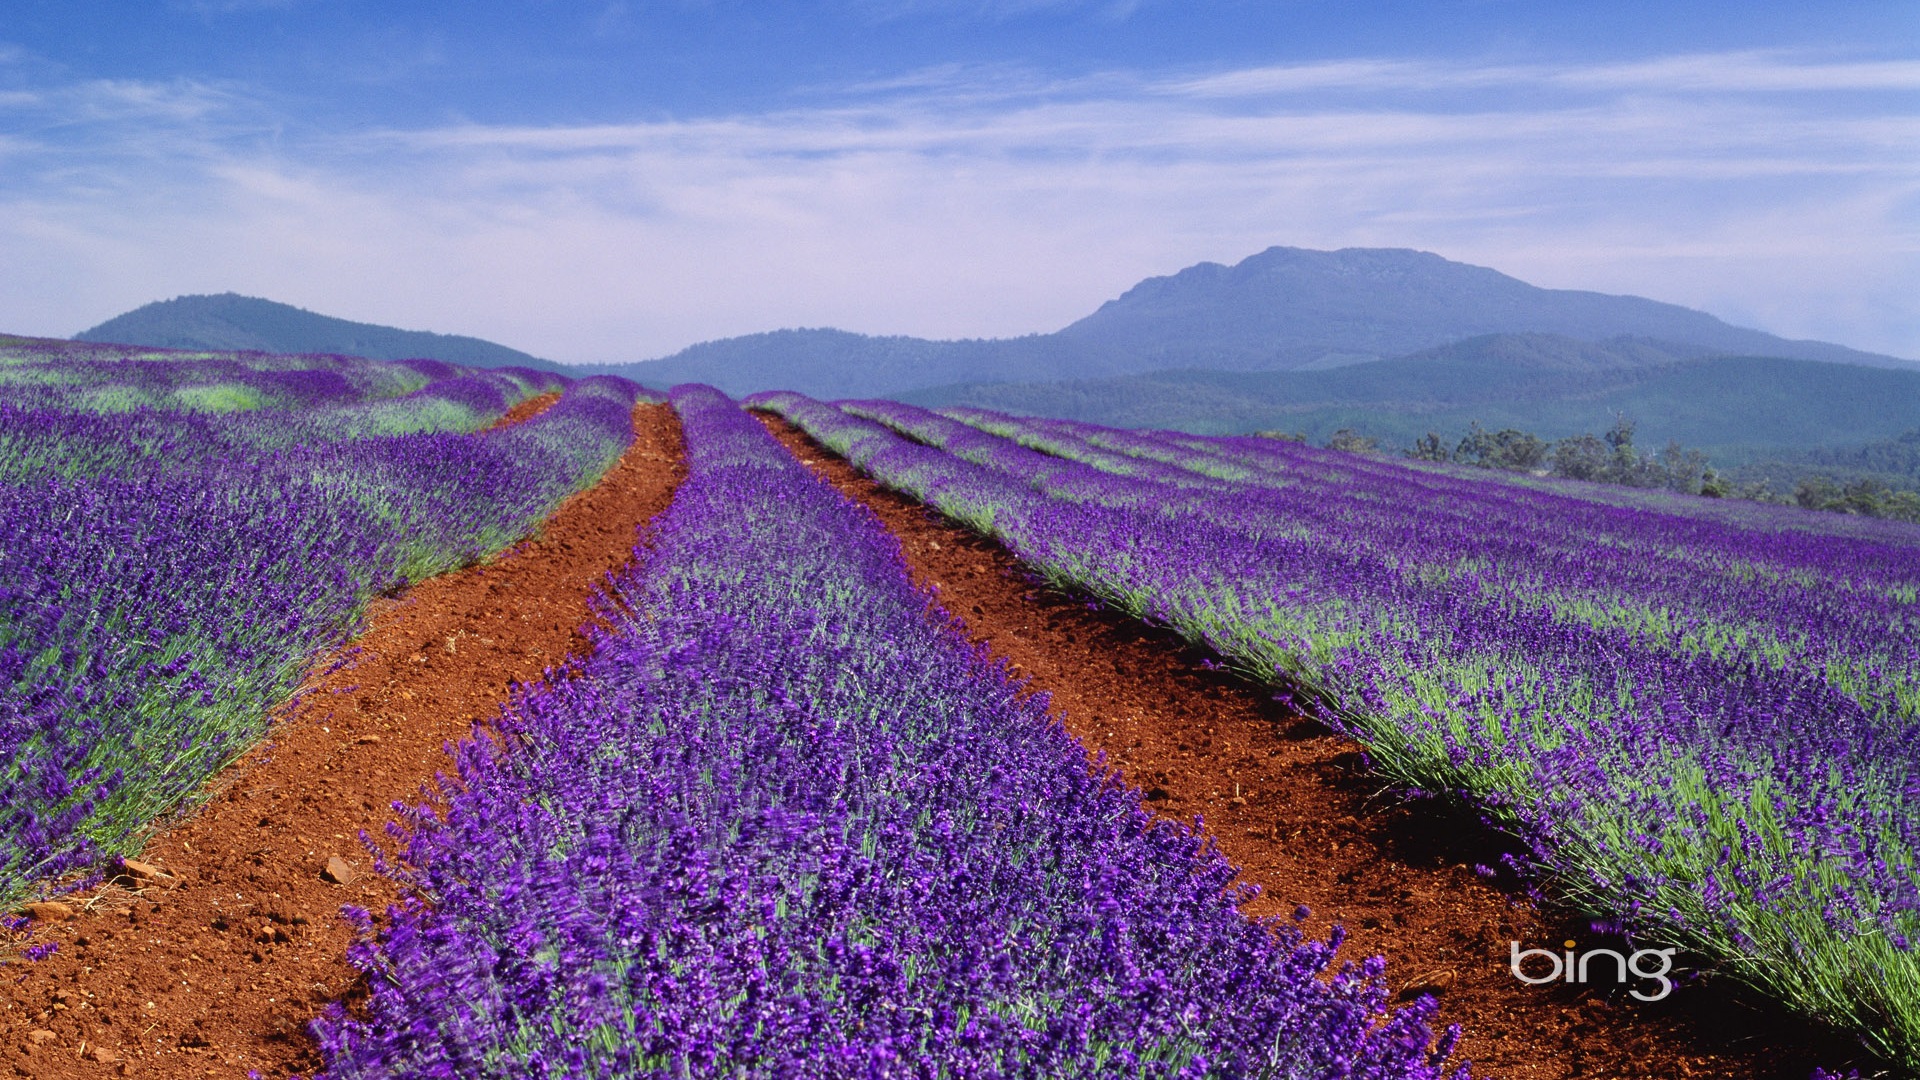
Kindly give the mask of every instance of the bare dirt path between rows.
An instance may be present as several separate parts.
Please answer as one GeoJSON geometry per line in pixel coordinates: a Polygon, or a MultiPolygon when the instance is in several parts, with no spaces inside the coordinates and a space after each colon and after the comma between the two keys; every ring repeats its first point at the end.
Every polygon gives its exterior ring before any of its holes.
{"type": "MultiPolygon", "coordinates": [[[[593,619],[589,598],[600,581],[631,558],[640,526],[666,507],[683,470],[677,420],[664,404],[635,409],[636,442],[598,484],[567,501],[533,538],[487,564],[435,577],[375,605],[347,666],[319,678],[262,745],[216,778],[208,804],[150,840],[141,857],[170,876],[71,899],[76,918],[37,926],[39,940],[58,943],[58,953],[37,963],[0,965],[0,1070],[31,1077],[247,1077],[310,1073],[321,1064],[305,1024],[357,983],[345,955],[354,932],[337,914],[347,902],[379,912],[399,896],[393,884],[373,872],[357,833],[381,836],[394,800],[416,802],[437,771],[451,765],[442,748],[495,714],[513,682],[533,682],[586,647],[579,630],[593,619]],[[344,863],[345,885],[322,876],[336,857],[344,863]]],[[[502,423],[524,419],[552,402],[550,397],[518,406],[502,423]]]]}
{"type": "Polygon", "coordinates": [[[1351,932],[1346,957],[1387,956],[1389,982],[1406,997],[1434,991],[1443,1005],[1443,1019],[1467,1028],[1460,1052],[1481,1075],[1512,1080],[1725,1078],[1729,1080],[1805,1080],[1816,1065],[1852,1064],[1849,1044],[1700,980],[1680,985],[1664,1002],[1643,1005],[1615,986],[1522,985],[1508,970],[1510,941],[1551,949],[1572,938],[1582,949],[1604,944],[1578,920],[1542,910],[1478,876],[1475,864],[1498,865],[1502,840],[1483,827],[1407,803],[1362,772],[1359,746],[1276,704],[1269,693],[1209,665],[1209,656],[1173,636],[1039,584],[1005,549],[866,479],[840,458],[777,418],[761,415],[770,430],[805,463],[844,494],[872,508],[899,539],[916,580],[937,590],[941,605],[1052,700],[1053,709],[1090,752],[1104,752],[1158,812],[1186,821],[1199,814],[1222,852],[1265,892],[1245,909],[1251,915],[1281,915],[1303,903],[1313,909],[1308,928],[1322,935],[1337,921],[1351,932]]]}

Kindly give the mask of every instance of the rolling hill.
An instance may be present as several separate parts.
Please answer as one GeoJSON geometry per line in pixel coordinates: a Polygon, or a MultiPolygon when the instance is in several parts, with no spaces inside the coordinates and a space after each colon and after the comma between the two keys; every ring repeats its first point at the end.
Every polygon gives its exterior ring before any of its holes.
{"type": "Polygon", "coordinates": [[[1429,430],[1455,437],[1476,420],[1488,428],[1517,427],[1551,438],[1606,430],[1618,412],[1634,417],[1649,440],[1674,439],[1710,450],[1718,461],[1733,462],[1818,447],[1840,447],[1896,437],[1920,419],[1920,372],[1787,358],[1711,356],[1629,365],[1627,359],[1651,360],[1660,352],[1646,343],[1619,343],[1610,352],[1629,354],[1608,364],[1578,365],[1566,361],[1583,356],[1599,361],[1595,347],[1560,339],[1485,338],[1390,360],[1320,371],[1266,372],[1171,371],[1103,379],[1021,384],[966,384],[907,393],[905,400],[931,406],[960,404],[1123,426],[1173,428],[1211,434],[1273,429],[1303,432],[1316,442],[1347,426],[1392,446],[1405,446],[1429,430]]]}
{"type": "Polygon", "coordinates": [[[216,295],[193,295],[152,303],[110,319],[76,336],[76,340],[184,349],[249,350],[284,353],[335,353],[381,359],[431,358],[476,367],[523,367],[562,372],[574,370],[498,344],[473,337],[404,330],[329,317],[272,301],[228,293],[216,295]]]}

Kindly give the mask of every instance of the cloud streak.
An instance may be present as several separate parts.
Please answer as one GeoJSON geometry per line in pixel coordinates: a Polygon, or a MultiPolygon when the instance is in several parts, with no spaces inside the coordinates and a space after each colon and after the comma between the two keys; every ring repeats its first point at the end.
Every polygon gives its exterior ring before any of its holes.
{"type": "Polygon", "coordinates": [[[1253,68],[1167,82],[1164,90],[1199,97],[1243,97],[1330,90],[1376,92],[1462,90],[1525,87],[1671,94],[1708,91],[1750,94],[1920,90],[1920,60],[1828,60],[1771,50],[1671,56],[1636,62],[1565,66],[1529,64],[1471,65],[1425,61],[1366,59],[1253,68]]]}
{"type": "Polygon", "coordinates": [[[1371,59],[1159,78],[1119,71],[1068,81],[964,69],[820,94],[810,105],[757,114],[573,126],[454,124],[431,129],[282,134],[269,107],[224,87],[85,84],[35,88],[36,102],[0,103],[0,118],[34,118],[0,138],[0,329],[68,334],[135,304],[181,292],[237,289],[355,318],[487,336],[561,360],[636,360],[707,338],[800,324],[943,336],[986,336],[1055,329],[1141,278],[1205,259],[1231,261],[1271,244],[1414,246],[1493,266],[1541,284],[1634,292],[1689,304],[1777,332],[1920,356],[1920,317],[1910,284],[1920,275],[1920,117],[1886,93],[1920,85],[1914,64],[1743,52],[1570,67],[1470,65],[1371,59]]]}

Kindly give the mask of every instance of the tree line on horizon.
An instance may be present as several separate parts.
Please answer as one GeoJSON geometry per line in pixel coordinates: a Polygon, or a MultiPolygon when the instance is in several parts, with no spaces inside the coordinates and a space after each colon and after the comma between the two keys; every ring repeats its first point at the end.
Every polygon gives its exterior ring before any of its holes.
{"type": "MultiPolygon", "coordinates": [[[[1854,449],[1810,451],[1801,462],[1767,461],[1729,472],[1714,469],[1706,452],[1671,439],[1658,451],[1645,451],[1635,445],[1636,422],[1622,413],[1604,434],[1585,433],[1553,441],[1511,426],[1491,432],[1475,421],[1456,442],[1432,430],[1398,453],[1407,459],[1639,488],[1658,489],[1711,498],[1731,498],[1920,523],[1920,429],[1854,449]],[[1793,483],[1791,494],[1782,493],[1774,485],[1784,479],[1793,483]]],[[[1382,453],[1378,441],[1349,427],[1336,430],[1325,445],[1328,449],[1362,453],[1382,453]]],[[[1307,442],[1304,432],[1261,431],[1257,436],[1307,442]]]]}

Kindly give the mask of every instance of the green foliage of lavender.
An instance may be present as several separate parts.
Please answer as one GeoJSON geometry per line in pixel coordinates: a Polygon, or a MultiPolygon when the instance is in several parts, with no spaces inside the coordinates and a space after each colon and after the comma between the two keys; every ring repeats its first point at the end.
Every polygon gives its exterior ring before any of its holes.
{"type": "Polygon", "coordinates": [[[50,474],[68,477],[128,474],[133,471],[172,468],[304,446],[418,432],[472,432],[491,424],[505,408],[532,395],[559,391],[566,381],[545,372],[511,369],[474,372],[432,359],[380,364],[346,357],[194,354],[69,343],[44,343],[0,350],[0,482],[14,482],[50,474]]]}
{"type": "Polygon", "coordinates": [[[567,385],[561,401],[527,424],[477,432],[529,394],[562,389],[563,381],[534,372],[470,372],[434,361],[382,364],[338,358],[206,357],[32,345],[0,350],[0,372],[38,373],[0,392],[0,905],[13,903],[102,858],[137,847],[144,826],[191,796],[205,779],[263,735],[270,711],[289,697],[318,653],[352,632],[367,601],[380,591],[490,555],[527,534],[563,497],[595,480],[630,442],[633,385],[600,378],[567,385]],[[199,410],[189,390],[241,386],[258,409],[199,410]],[[139,405],[98,410],[118,390],[139,405]]]}
{"type": "Polygon", "coordinates": [[[0,389],[10,403],[109,412],[142,407],[194,410],[197,401],[211,406],[196,411],[228,412],[244,402],[255,408],[296,408],[315,404],[322,399],[368,401],[413,393],[433,381],[460,377],[466,370],[436,360],[377,363],[341,356],[194,352],[58,341],[32,341],[0,347],[0,389]]]}
{"type": "Polygon", "coordinates": [[[419,893],[353,952],[372,992],[360,1017],[338,1008],[317,1025],[331,1080],[402,1077],[1290,1078],[1439,1080],[1454,1033],[1433,1044],[1431,999],[1390,1012],[1379,959],[1329,972],[1339,942],[1306,942],[1292,922],[1258,924],[1236,913],[1232,868],[1187,828],[1153,821],[1134,790],[1089,767],[1083,748],[910,585],[898,546],[874,517],[816,480],[735,405],[708,387],[679,387],[672,396],[684,422],[689,473],[632,571],[612,585],[613,623],[577,676],[530,692],[459,753],[460,779],[441,806],[409,813],[403,866],[389,868],[419,893]]]}
{"type": "Polygon", "coordinates": [[[1558,482],[1521,485],[1477,480],[1452,467],[1419,466],[1264,439],[1215,439],[953,410],[946,416],[883,401],[828,407],[791,394],[758,398],[879,479],[995,536],[1043,572],[1209,645],[1251,674],[1304,692],[1329,720],[1362,741],[1383,773],[1417,787],[1468,800],[1529,844],[1529,866],[1567,900],[1646,939],[1682,946],[1800,1010],[1851,1029],[1908,1069],[1920,1064],[1920,601],[1920,531],[1905,525],[1558,482]]]}

